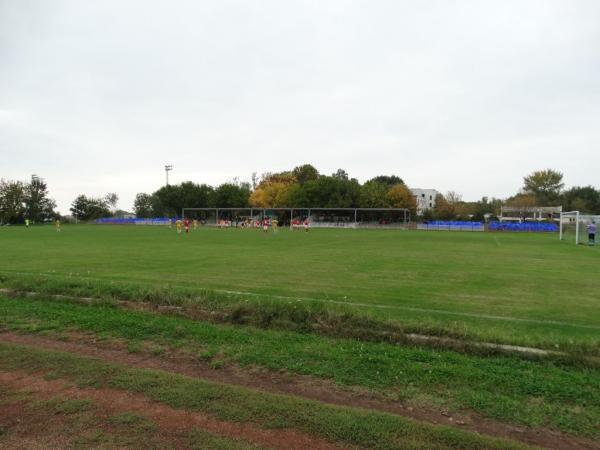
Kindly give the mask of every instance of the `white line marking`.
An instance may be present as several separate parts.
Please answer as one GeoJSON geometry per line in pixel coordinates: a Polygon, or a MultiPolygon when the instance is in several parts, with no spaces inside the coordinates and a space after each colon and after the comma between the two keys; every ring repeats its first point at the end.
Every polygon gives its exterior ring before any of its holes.
{"type": "MultiPolygon", "coordinates": [[[[539,324],[567,326],[571,327],[587,329],[600,330],[600,326],[579,324],[568,322],[551,320],[520,318],[516,317],[487,314],[470,313],[426,308],[396,305],[385,305],[327,299],[323,299],[306,297],[295,297],[278,295],[264,294],[252,292],[207,288],[196,288],[199,290],[203,290],[232,295],[240,295],[251,296],[259,298],[312,302],[317,302],[359,307],[429,313],[463,317],[517,322],[539,324]]],[[[64,275],[57,273],[50,272],[46,273],[40,272],[24,272],[0,270],[0,273],[6,273],[22,275],[35,275],[50,276],[58,278],[75,278],[114,283],[120,283],[125,284],[129,283],[151,285],[157,283],[152,281],[129,279],[125,281],[86,276],[74,275],[64,275]]],[[[190,287],[187,285],[166,283],[170,286],[175,287],[179,286],[190,287]]]]}

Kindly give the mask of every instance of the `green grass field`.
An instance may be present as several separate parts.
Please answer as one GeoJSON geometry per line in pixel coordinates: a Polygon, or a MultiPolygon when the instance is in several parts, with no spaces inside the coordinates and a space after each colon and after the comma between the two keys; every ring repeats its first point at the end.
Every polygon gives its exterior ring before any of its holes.
{"type": "Polygon", "coordinates": [[[238,229],[222,230],[202,229],[183,236],[165,227],[79,226],[65,226],[60,234],[52,226],[0,228],[0,242],[3,257],[0,263],[0,274],[8,278],[42,273],[54,279],[81,280],[204,289],[242,293],[247,299],[266,298],[288,301],[285,297],[316,300],[332,306],[342,303],[357,312],[399,322],[415,331],[448,330],[475,339],[547,347],[584,346],[595,354],[600,346],[600,249],[559,242],[555,234],[519,234],[397,231],[393,230],[312,230],[308,233],[282,230],[277,235],[238,229]]]}
{"type": "MultiPolygon", "coordinates": [[[[446,428],[386,415],[374,408],[361,412],[259,390],[250,392],[232,384],[217,386],[198,379],[110,365],[73,355],[57,354],[44,349],[43,339],[59,342],[81,339],[88,350],[98,343],[116,351],[138,353],[168,361],[174,354],[190,363],[249,374],[256,370],[293,378],[308,377],[349,392],[359,392],[432,414],[467,414],[486,435],[514,438],[490,429],[480,423],[523,427],[542,436],[550,429],[569,444],[583,438],[586,446],[600,437],[600,381],[598,359],[600,355],[600,249],[559,242],[556,235],[402,231],[396,230],[318,230],[264,234],[259,231],[202,229],[184,236],[167,227],[65,226],[60,234],[52,226],[0,228],[0,337],[22,334],[35,337],[43,349],[0,342],[0,374],[28,373],[142,394],[170,407],[202,412],[228,422],[251,422],[262,428],[293,428],[316,438],[361,448],[493,448],[513,445],[446,428]],[[479,341],[534,346],[561,352],[543,357],[526,354],[508,354],[474,345],[479,341]],[[416,343],[406,333],[452,337],[452,341],[416,343]]],[[[549,443],[530,433],[515,439],[530,443],[549,443]]],[[[114,423],[96,419],[99,429],[112,429],[114,423]]]]}

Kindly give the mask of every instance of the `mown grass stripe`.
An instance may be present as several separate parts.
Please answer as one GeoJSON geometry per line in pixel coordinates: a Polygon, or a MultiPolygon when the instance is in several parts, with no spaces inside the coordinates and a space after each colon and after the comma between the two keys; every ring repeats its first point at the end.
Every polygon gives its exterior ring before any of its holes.
{"type": "MultiPolygon", "coordinates": [[[[407,311],[465,317],[480,319],[548,325],[557,325],[576,328],[595,330],[600,330],[600,326],[581,324],[563,321],[525,318],[497,315],[460,312],[440,309],[422,308],[409,306],[395,305],[388,305],[373,303],[365,303],[351,300],[343,301],[324,298],[310,297],[287,296],[256,293],[256,292],[232,290],[216,289],[210,289],[212,292],[229,295],[242,296],[249,296],[267,300],[271,299],[301,302],[312,302],[339,305],[350,307],[371,308],[388,310],[407,311]]],[[[83,275],[78,275],[74,276],[55,272],[29,272],[0,270],[0,273],[6,273],[31,276],[45,276],[70,280],[78,279],[102,282],[111,281],[105,278],[93,277],[83,275]]],[[[165,283],[152,282],[152,281],[128,278],[127,282],[139,284],[146,286],[159,286],[165,283]]],[[[173,288],[187,288],[186,284],[168,283],[173,288]]]]}
{"type": "MultiPolygon", "coordinates": [[[[261,327],[268,327],[272,318],[280,318],[279,324],[287,323],[295,330],[311,331],[323,334],[372,340],[389,341],[399,337],[400,343],[407,334],[416,334],[456,339],[466,343],[475,342],[536,348],[576,355],[600,356],[600,334],[584,328],[569,328],[558,324],[552,325],[552,335],[548,330],[551,325],[515,321],[510,322],[511,336],[507,335],[507,325],[497,325],[503,321],[491,321],[485,329],[480,322],[475,329],[462,321],[444,325],[431,318],[436,314],[411,311],[412,315],[431,316],[429,323],[424,319],[419,319],[419,326],[415,323],[410,315],[402,319],[393,319],[372,314],[373,309],[360,312],[351,305],[309,301],[273,300],[260,295],[250,300],[245,296],[231,293],[227,294],[205,289],[166,285],[147,284],[133,281],[116,281],[78,277],[57,277],[38,274],[34,276],[0,276],[0,286],[20,291],[34,290],[39,293],[88,297],[111,300],[138,302],[148,302],[156,305],[177,306],[210,313],[211,320],[224,320],[237,323],[240,318],[261,327]],[[357,334],[358,324],[363,324],[364,331],[357,334]]],[[[480,319],[461,316],[466,321],[478,322],[480,319]]]]}

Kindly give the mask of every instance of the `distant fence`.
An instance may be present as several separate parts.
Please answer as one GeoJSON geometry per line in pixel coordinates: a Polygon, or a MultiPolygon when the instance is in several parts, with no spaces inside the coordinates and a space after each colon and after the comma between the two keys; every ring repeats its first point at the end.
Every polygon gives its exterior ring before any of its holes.
{"type": "MultiPolygon", "coordinates": [[[[531,232],[559,232],[558,224],[541,222],[525,222],[521,223],[509,222],[490,222],[487,227],[488,231],[531,232]]],[[[417,224],[416,228],[419,230],[436,231],[485,231],[485,225],[481,222],[455,221],[432,221],[427,223],[417,224]]],[[[94,221],[94,223],[102,225],[167,225],[171,222],[174,223],[175,219],[165,218],[101,218],[94,221]]],[[[374,223],[336,222],[327,222],[311,221],[311,227],[324,228],[383,228],[381,227],[397,228],[398,224],[393,224],[383,225],[374,223]]]]}
{"type": "Polygon", "coordinates": [[[417,230],[440,231],[485,231],[484,224],[481,222],[455,221],[434,221],[426,223],[418,224],[417,230]]]}
{"type": "Polygon", "coordinates": [[[552,223],[536,222],[524,222],[520,223],[510,222],[490,222],[488,226],[488,231],[499,231],[522,232],[558,232],[559,228],[557,224],[552,223]]]}
{"type": "Polygon", "coordinates": [[[94,221],[94,223],[104,225],[168,225],[171,220],[170,218],[101,218],[94,221]]]}

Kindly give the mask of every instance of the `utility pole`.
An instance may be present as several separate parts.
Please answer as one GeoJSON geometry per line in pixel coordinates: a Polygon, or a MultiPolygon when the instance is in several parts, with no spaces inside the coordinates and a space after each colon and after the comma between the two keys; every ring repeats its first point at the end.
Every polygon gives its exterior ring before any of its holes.
{"type": "Polygon", "coordinates": [[[169,171],[172,171],[173,169],[173,165],[165,165],[166,181],[166,186],[169,186],[169,171]]]}

